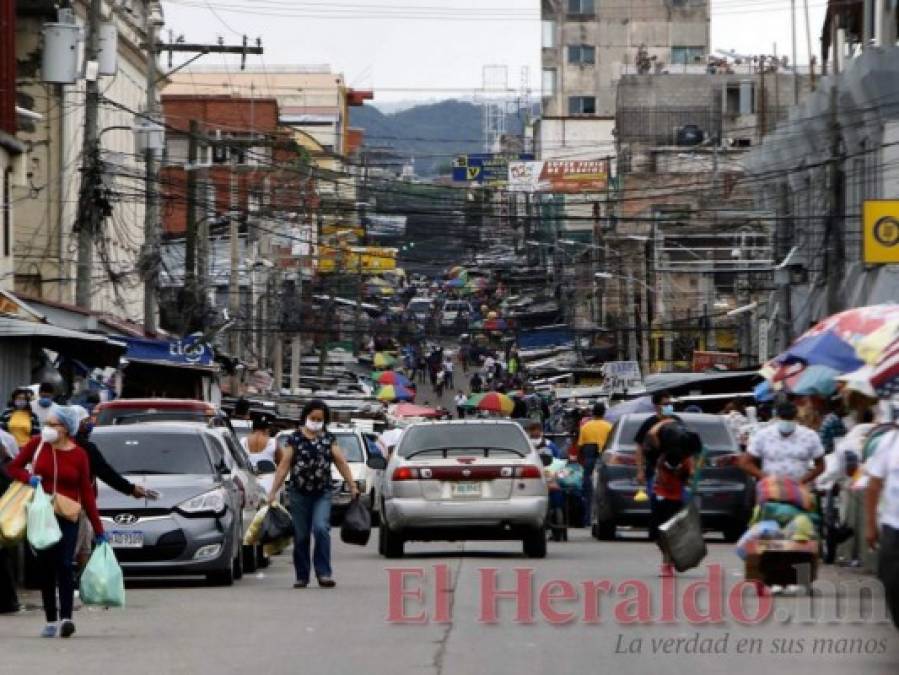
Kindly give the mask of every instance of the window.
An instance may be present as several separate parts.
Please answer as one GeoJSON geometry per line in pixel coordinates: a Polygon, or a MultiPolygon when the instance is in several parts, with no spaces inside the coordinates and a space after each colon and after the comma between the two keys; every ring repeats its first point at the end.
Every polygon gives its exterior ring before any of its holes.
{"type": "Polygon", "coordinates": [[[98,429],[91,438],[97,444],[108,463],[120,473],[143,474],[188,474],[209,475],[214,471],[207,450],[198,432],[190,430],[180,433],[162,433],[135,430],[129,433],[104,433],[98,429]]]}
{"type": "Polygon", "coordinates": [[[556,25],[555,21],[549,20],[542,20],[542,48],[554,48],[556,45],[555,34],[556,36],[556,25]]]}
{"type": "Polygon", "coordinates": [[[594,0],[568,0],[568,15],[591,16],[594,14],[594,0]]]}
{"type": "Polygon", "coordinates": [[[568,45],[568,62],[571,64],[595,64],[595,47],[588,45],[568,45]]]}
{"type": "Polygon", "coordinates": [[[569,97],[569,115],[591,115],[596,114],[596,101],[595,97],[589,96],[576,96],[572,97],[569,97]]]}
{"type": "Polygon", "coordinates": [[[166,134],[166,146],[164,160],[165,164],[183,165],[187,163],[188,159],[188,138],[166,134]]]}
{"type": "Polygon", "coordinates": [[[705,55],[705,48],[701,46],[674,46],[671,50],[671,64],[693,64],[702,60],[705,55]]]}
{"type": "Polygon", "coordinates": [[[732,115],[747,115],[755,113],[754,87],[752,82],[740,82],[727,84],[726,90],[725,113],[732,115]]]}
{"type": "Polygon", "coordinates": [[[556,91],[556,69],[544,69],[542,72],[542,95],[546,97],[554,95],[556,91]]]}

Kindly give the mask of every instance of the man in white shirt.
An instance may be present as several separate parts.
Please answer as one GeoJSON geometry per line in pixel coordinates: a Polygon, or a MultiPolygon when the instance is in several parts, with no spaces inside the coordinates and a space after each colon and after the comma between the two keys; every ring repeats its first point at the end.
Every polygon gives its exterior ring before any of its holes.
{"type": "Polygon", "coordinates": [[[881,441],[875,454],[865,463],[865,470],[869,477],[865,498],[866,526],[866,540],[872,549],[879,547],[878,562],[878,575],[884,585],[886,598],[895,625],[899,629],[899,431],[891,431],[881,441]],[[879,530],[877,518],[882,495],[883,501],[880,516],[879,530]]]}
{"type": "Polygon", "coordinates": [[[465,416],[465,409],[464,407],[468,400],[464,393],[460,391],[458,391],[455,397],[454,402],[456,406],[457,416],[459,419],[463,419],[465,416]]]}
{"type": "Polygon", "coordinates": [[[741,457],[741,468],[750,475],[758,479],[762,479],[767,476],[785,476],[804,484],[811,484],[824,470],[824,449],[817,433],[811,429],[800,425],[796,422],[797,408],[792,402],[784,402],[777,405],[775,423],[760,430],[752,437],[746,454],[741,457]]]}
{"type": "Polygon", "coordinates": [[[483,367],[485,378],[488,382],[492,380],[495,373],[495,365],[496,361],[492,356],[488,354],[484,360],[483,367]]]}

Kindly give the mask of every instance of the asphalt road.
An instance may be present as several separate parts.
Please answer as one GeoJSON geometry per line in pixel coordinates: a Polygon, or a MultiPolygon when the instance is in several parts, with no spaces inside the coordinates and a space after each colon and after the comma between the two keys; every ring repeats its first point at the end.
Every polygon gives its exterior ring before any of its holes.
{"type": "MultiPolygon", "coordinates": [[[[784,615],[810,616],[807,598],[777,597],[770,620],[754,626],[742,625],[731,616],[725,602],[722,624],[692,625],[681,605],[675,623],[624,624],[622,614],[640,609],[623,601],[642,590],[654,598],[653,616],[660,618],[660,581],[656,575],[657,553],[651,545],[639,539],[599,544],[580,530],[571,530],[572,541],[552,544],[546,560],[524,559],[516,543],[410,544],[405,559],[391,562],[378,557],[374,538],[367,548],[349,547],[335,540],[334,565],[338,588],[293,590],[289,555],[278,556],[271,567],[228,588],[210,588],[198,580],[129,581],[125,610],[83,608],[76,612],[77,635],[69,641],[36,638],[42,624],[42,612],[36,608],[13,617],[0,617],[0,673],[51,672],[101,673],[105,670],[132,673],[364,673],[368,674],[602,672],[646,674],[663,670],[691,673],[759,673],[774,666],[789,674],[899,673],[899,635],[889,623],[850,623],[851,614],[834,623],[783,623],[784,615]],[[422,624],[389,623],[389,568],[420,570],[426,576],[425,599],[432,621],[422,624]],[[533,572],[533,614],[509,600],[499,601],[497,623],[485,624],[481,596],[494,569],[501,589],[513,587],[516,573],[525,578],[533,572]],[[555,579],[570,581],[581,600],[540,604],[540,584],[555,579]],[[599,599],[597,624],[584,615],[583,582],[606,580],[613,586],[599,599]],[[575,611],[570,623],[554,626],[552,611],[575,611]],[[432,590],[441,564],[447,581],[441,594],[432,590]],[[636,585],[627,593],[618,588],[628,579],[636,585]],[[519,607],[527,623],[515,623],[519,607]]],[[[727,589],[740,580],[742,569],[730,546],[712,543],[706,564],[720,564],[727,589]]],[[[830,583],[858,580],[855,574],[828,568],[822,578],[830,583]]],[[[696,569],[678,579],[677,595],[705,573],[696,569]]],[[[408,598],[404,609],[409,618],[421,610],[422,604],[408,598]]],[[[834,589],[824,589],[816,600],[823,607],[834,599],[834,589]]],[[[858,604],[845,589],[839,593],[853,610],[858,604]]],[[[422,580],[409,576],[407,589],[422,580]]]]}

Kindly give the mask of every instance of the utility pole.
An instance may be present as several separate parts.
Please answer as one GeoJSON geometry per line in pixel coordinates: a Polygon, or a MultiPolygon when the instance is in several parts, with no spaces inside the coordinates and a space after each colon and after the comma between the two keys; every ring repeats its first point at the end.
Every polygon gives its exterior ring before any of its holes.
{"type": "MultiPolygon", "coordinates": [[[[92,77],[87,78],[82,158],[82,172],[79,205],[77,259],[75,299],[76,305],[85,309],[90,309],[92,293],[91,282],[94,238],[99,231],[100,219],[99,205],[95,201],[95,193],[100,183],[100,154],[98,128],[99,94],[98,74],[94,73],[92,77]]],[[[85,50],[85,61],[89,64],[96,64],[98,60],[99,46],[99,33],[102,0],[90,0],[87,22],[87,38],[85,50]]]]}
{"type": "Polygon", "coordinates": [[[797,62],[797,29],[796,6],[796,0],[791,0],[791,17],[792,49],[793,82],[794,96],[794,105],[799,106],[799,84],[797,62]]]}
{"type": "MultiPolygon", "coordinates": [[[[157,260],[159,235],[158,210],[158,170],[155,151],[149,142],[144,154],[145,168],[145,193],[144,240],[145,260],[152,261],[152,267],[145,271],[144,286],[144,332],[153,336],[157,330],[158,298],[157,294],[158,272],[157,260]]],[[[146,104],[147,125],[156,125],[157,67],[157,51],[150,47],[146,52],[147,87],[146,104]]],[[[155,44],[157,31],[162,22],[157,16],[158,6],[149,7],[146,31],[149,45],[155,44]]]]}
{"type": "Polygon", "coordinates": [[[841,153],[841,142],[840,127],[837,115],[837,87],[832,85],[830,93],[830,137],[831,143],[829,165],[829,209],[825,234],[826,250],[826,288],[827,312],[832,315],[844,310],[842,288],[844,281],[845,258],[844,235],[845,216],[844,181],[841,153]]]}
{"type": "MultiPolygon", "coordinates": [[[[363,253],[361,249],[358,254],[356,277],[356,303],[354,313],[354,331],[353,340],[354,354],[358,356],[361,350],[361,316],[363,288],[362,278],[363,268],[363,253]]],[[[363,232],[362,239],[363,247],[367,242],[367,169],[367,156],[363,152],[362,159],[362,173],[361,188],[358,195],[359,201],[359,206],[358,210],[361,228],[363,232]]]]}
{"type": "MultiPolygon", "coordinates": [[[[238,319],[241,306],[241,293],[239,267],[240,263],[239,236],[239,183],[237,169],[237,155],[232,148],[231,159],[229,189],[229,234],[230,256],[229,285],[229,313],[234,324],[230,334],[230,349],[232,357],[240,360],[241,341],[240,337],[241,323],[238,319]]],[[[233,397],[239,394],[239,378],[235,373],[232,377],[231,393],[233,397]]]]}
{"type": "Polygon", "coordinates": [[[197,245],[197,220],[196,177],[199,139],[201,134],[199,121],[191,119],[189,124],[186,208],[185,255],[184,272],[184,290],[185,308],[183,320],[184,324],[183,333],[190,333],[193,329],[197,307],[196,253],[197,245]]]}

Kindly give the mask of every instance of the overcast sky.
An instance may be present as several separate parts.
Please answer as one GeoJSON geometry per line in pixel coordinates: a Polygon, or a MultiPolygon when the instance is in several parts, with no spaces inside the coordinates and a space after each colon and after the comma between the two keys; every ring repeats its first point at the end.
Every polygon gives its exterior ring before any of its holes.
{"type": "MultiPolygon", "coordinates": [[[[343,72],[351,86],[375,89],[376,102],[471,96],[481,85],[484,65],[508,65],[510,87],[520,87],[522,66],[529,67],[530,85],[537,92],[540,80],[540,43],[539,0],[323,0],[164,0],[166,27],[192,42],[215,41],[220,35],[229,43],[238,43],[243,32],[252,39],[263,38],[264,57],[247,57],[250,65],[301,64],[330,64],[335,72],[343,72]]],[[[733,49],[741,53],[771,53],[775,42],[779,53],[790,53],[790,0],[712,0],[712,49],[733,49]]],[[[816,55],[826,1],[808,0],[813,46],[816,55]]],[[[798,63],[809,62],[802,0],[797,0],[798,63]]],[[[223,56],[207,55],[198,62],[209,66],[226,63],[223,56]]],[[[627,0],[598,0],[602,2],[623,2],[627,0]]]]}

